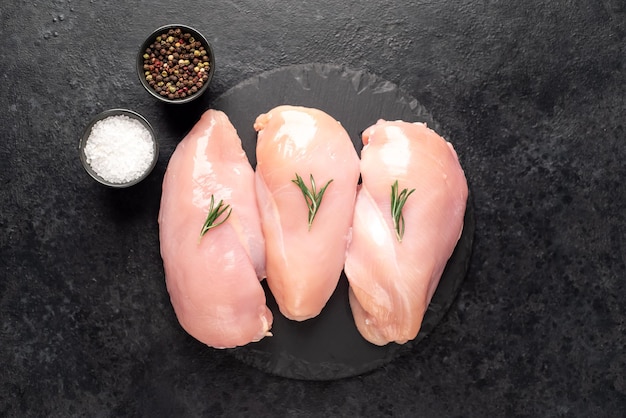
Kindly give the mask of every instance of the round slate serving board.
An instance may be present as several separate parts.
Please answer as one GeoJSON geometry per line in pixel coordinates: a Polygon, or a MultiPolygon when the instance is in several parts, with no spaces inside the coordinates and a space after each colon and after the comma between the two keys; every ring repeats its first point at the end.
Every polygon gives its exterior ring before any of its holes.
{"type": "MultiPolygon", "coordinates": [[[[267,304],[274,315],[273,336],[229,351],[239,360],[272,374],[289,378],[311,380],[329,380],[358,375],[371,371],[414,349],[415,345],[441,320],[452,303],[465,276],[469,264],[474,232],[474,219],[473,208],[469,200],[466,213],[464,230],[455,250],[448,263],[424,318],[420,332],[414,340],[402,345],[392,343],[382,347],[373,345],[361,337],[354,323],[348,300],[348,282],[343,272],[331,299],[318,317],[302,322],[291,321],[282,316],[264,280],[263,285],[267,298],[267,304]]],[[[215,100],[212,107],[226,112],[237,130],[252,166],[256,166],[256,133],[252,127],[256,117],[276,106],[286,104],[313,107],[323,110],[342,123],[360,154],[362,146],[360,134],[379,119],[426,122],[434,130],[439,131],[438,126],[423,106],[390,83],[364,71],[355,71],[338,66],[322,64],[305,64],[282,68],[259,75],[237,85],[215,100]]]]}

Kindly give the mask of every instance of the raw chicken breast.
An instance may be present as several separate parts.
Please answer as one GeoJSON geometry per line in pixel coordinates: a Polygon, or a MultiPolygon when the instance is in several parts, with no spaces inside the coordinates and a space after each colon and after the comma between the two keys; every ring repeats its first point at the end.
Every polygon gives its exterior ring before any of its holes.
{"type": "Polygon", "coordinates": [[[402,344],[417,337],[423,317],[441,277],[443,270],[461,235],[468,194],[467,182],[452,145],[421,123],[380,121],[363,132],[364,149],[361,154],[361,169],[362,183],[357,195],[352,230],[352,240],[348,249],[345,270],[350,286],[349,299],[356,325],[363,337],[375,345],[384,345],[393,341],[402,344]],[[400,243],[391,213],[392,184],[398,180],[398,191],[416,189],[407,199],[402,212],[404,218],[405,232],[400,243]]]}
{"type": "Polygon", "coordinates": [[[325,305],[336,287],[344,264],[359,174],[359,159],[349,136],[340,123],[327,114],[317,109],[289,106],[280,106],[257,118],[254,127],[258,132],[256,178],[257,196],[266,243],[266,263],[268,284],[283,315],[289,319],[301,321],[317,316],[325,305]],[[328,184],[310,228],[308,220],[309,211],[302,189],[293,182],[298,174],[307,187],[311,188],[310,176],[313,175],[317,193],[328,184]]]}
{"type": "MultiPolygon", "coordinates": [[[[225,113],[209,109],[177,147],[171,158],[164,178],[159,218],[161,254],[163,259],[167,287],[178,321],[188,333],[203,343],[216,348],[226,348],[244,345],[269,335],[273,317],[266,305],[266,299],[260,281],[264,274],[265,250],[254,186],[254,173],[247,159],[236,131],[225,113]],[[225,223],[207,231],[201,238],[200,233],[208,214],[212,195],[216,206],[221,199],[233,209],[225,223]]],[[[225,211],[216,224],[228,215],[225,211]]]]}

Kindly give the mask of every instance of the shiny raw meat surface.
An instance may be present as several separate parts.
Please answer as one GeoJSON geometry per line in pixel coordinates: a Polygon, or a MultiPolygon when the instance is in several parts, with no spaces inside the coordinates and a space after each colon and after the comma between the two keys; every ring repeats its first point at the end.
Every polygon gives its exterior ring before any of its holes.
{"type": "Polygon", "coordinates": [[[364,338],[376,345],[383,345],[394,341],[401,344],[413,339],[417,336],[426,310],[440,279],[447,261],[451,255],[461,234],[468,193],[467,182],[453,146],[423,124],[417,123],[380,121],[363,132],[364,149],[361,154],[361,166],[362,184],[358,192],[353,221],[352,240],[347,253],[345,269],[350,285],[349,299],[357,327],[364,338]],[[401,242],[397,239],[395,226],[391,214],[391,186],[397,179],[400,189],[416,189],[407,199],[402,212],[405,220],[405,232],[401,242]]]}
{"type": "Polygon", "coordinates": [[[338,121],[320,110],[302,107],[280,106],[258,117],[254,126],[258,133],[256,178],[257,196],[266,243],[267,281],[282,314],[290,319],[302,321],[314,317],[320,313],[336,287],[344,264],[359,174],[359,159],[348,134],[338,121]],[[297,173],[309,188],[312,173],[318,191],[331,179],[309,230],[308,226],[308,208],[302,191],[293,181],[297,173]]]}
{"type": "Polygon", "coordinates": [[[223,112],[209,109],[178,146],[169,161],[164,180],[159,218],[161,254],[164,264],[167,288],[179,322],[190,335],[210,346],[218,348],[241,346],[269,335],[273,317],[266,305],[265,295],[260,282],[265,273],[265,258],[264,243],[255,195],[253,171],[242,148],[237,132],[223,112]],[[226,223],[208,231],[201,239],[200,232],[207,216],[212,194],[216,205],[221,199],[233,209],[226,223]]]}

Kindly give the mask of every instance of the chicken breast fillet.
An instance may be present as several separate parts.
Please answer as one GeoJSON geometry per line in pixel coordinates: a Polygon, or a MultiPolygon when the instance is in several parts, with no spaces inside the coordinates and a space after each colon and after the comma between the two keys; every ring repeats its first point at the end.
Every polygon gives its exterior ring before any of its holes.
{"type": "MultiPolygon", "coordinates": [[[[274,318],[266,305],[266,298],[260,282],[265,273],[265,257],[264,242],[255,194],[254,173],[244,152],[237,132],[223,112],[209,109],[180,143],[171,157],[164,177],[159,220],[161,253],[164,265],[167,287],[178,321],[188,333],[203,343],[216,348],[241,346],[268,336],[274,318]],[[221,200],[232,211],[225,222],[201,235],[201,231],[210,209],[212,199],[215,208],[221,200]]],[[[230,211],[226,210],[214,223],[219,224],[230,211]]]]}
{"type": "Polygon", "coordinates": [[[317,316],[326,304],[336,287],[344,264],[359,174],[359,159],[353,144],[341,124],[323,111],[306,107],[280,106],[257,118],[254,127],[258,132],[256,179],[257,196],[266,244],[267,257],[266,262],[268,284],[283,315],[289,319],[301,321],[317,316]],[[317,194],[326,186],[313,220],[309,225],[309,208],[302,189],[294,182],[298,176],[307,189],[313,190],[311,180],[312,176],[317,194]]]}
{"type": "Polygon", "coordinates": [[[424,124],[398,121],[390,122],[382,120],[364,131],[362,138],[364,145],[361,155],[361,169],[362,183],[357,195],[352,226],[352,240],[347,252],[345,272],[350,284],[349,300],[357,328],[365,339],[376,345],[384,345],[390,342],[404,343],[415,338],[419,331],[425,312],[436,289],[444,269],[461,235],[468,194],[467,182],[456,153],[451,145],[424,124]],[[398,181],[398,195],[405,189],[414,191],[407,198],[401,213],[404,220],[404,233],[400,242],[397,232],[402,229],[402,222],[397,229],[392,214],[392,185],[398,181]]]}

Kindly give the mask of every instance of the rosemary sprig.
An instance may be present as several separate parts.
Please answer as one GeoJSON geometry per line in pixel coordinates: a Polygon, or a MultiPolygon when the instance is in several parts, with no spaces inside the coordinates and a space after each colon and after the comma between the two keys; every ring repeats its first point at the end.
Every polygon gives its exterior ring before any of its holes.
{"type": "Polygon", "coordinates": [[[329,180],[319,191],[316,190],[316,186],[314,178],[312,174],[310,176],[311,187],[309,188],[306,186],[302,178],[296,173],[296,178],[291,181],[298,186],[302,192],[308,208],[308,229],[310,230],[314,219],[321,203],[324,194],[328,186],[334,179],[329,180]]]}
{"type": "Polygon", "coordinates": [[[216,207],[215,204],[214,195],[211,195],[210,205],[207,217],[202,227],[200,234],[200,238],[202,238],[206,232],[212,229],[217,227],[225,222],[229,217],[232,211],[229,204],[224,204],[223,200],[220,200],[216,207]],[[229,211],[224,218],[216,224],[217,219],[227,210],[229,211]]]}
{"type": "Polygon", "coordinates": [[[398,182],[397,179],[391,187],[391,213],[395,228],[396,237],[401,244],[405,229],[405,223],[402,211],[408,197],[416,190],[414,189],[410,190],[404,189],[398,194],[398,182]]]}

